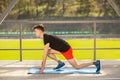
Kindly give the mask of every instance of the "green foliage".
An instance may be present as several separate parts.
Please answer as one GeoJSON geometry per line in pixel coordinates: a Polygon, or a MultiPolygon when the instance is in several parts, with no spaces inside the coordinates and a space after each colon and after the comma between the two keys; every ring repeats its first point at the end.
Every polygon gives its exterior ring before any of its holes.
{"type": "MultiPolygon", "coordinates": [[[[10,13],[8,17],[8,19],[41,19],[47,17],[54,17],[52,16],[57,17],[55,16],[60,17],[82,17],[80,16],[84,17],[91,16],[95,17],[100,16],[117,16],[117,15],[113,9],[108,3],[106,0],[19,0],[15,7],[14,8],[10,13]]],[[[0,16],[9,4],[11,0],[0,0],[0,16]]],[[[120,2],[120,0],[115,0],[115,2],[118,6],[120,2]]]]}

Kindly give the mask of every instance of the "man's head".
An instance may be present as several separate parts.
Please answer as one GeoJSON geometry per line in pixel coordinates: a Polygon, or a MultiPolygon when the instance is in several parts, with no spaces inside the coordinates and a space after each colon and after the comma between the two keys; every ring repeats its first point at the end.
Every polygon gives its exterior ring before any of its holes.
{"type": "Polygon", "coordinates": [[[37,37],[41,37],[42,39],[44,32],[44,28],[43,24],[38,24],[40,25],[36,25],[33,27],[33,31],[34,30],[37,37]]]}

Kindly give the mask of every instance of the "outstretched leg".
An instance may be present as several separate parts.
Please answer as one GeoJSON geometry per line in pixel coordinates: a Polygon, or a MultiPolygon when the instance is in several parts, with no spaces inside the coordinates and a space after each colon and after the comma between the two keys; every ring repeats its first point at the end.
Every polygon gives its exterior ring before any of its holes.
{"type": "Polygon", "coordinates": [[[76,60],[74,58],[67,61],[76,69],[79,69],[90,66],[91,65],[95,65],[97,69],[96,72],[100,72],[101,67],[100,64],[100,60],[94,61],[95,62],[90,62],[79,64],[77,64],[76,60]]]}
{"type": "Polygon", "coordinates": [[[90,66],[91,65],[93,65],[93,62],[89,62],[80,64],[77,64],[76,60],[74,58],[67,61],[76,69],[78,69],[90,66]]]}
{"type": "Polygon", "coordinates": [[[65,52],[62,52],[62,54],[68,61],[74,68],[78,69],[90,66],[91,65],[93,65],[93,62],[84,63],[80,64],[77,64],[76,60],[74,58],[72,48],[69,48],[69,50],[65,52]]]}
{"type": "Polygon", "coordinates": [[[99,72],[101,68],[100,67],[100,61],[98,60],[93,62],[89,62],[80,64],[77,64],[76,59],[75,61],[73,54],[72,49],[71,47],[68,51],[64,52],[62,52],[62,54],[68,61],[75,69],[78,69],[90,66],[91,65],[95,65],[97,69],[96,72],[99,72]]]}

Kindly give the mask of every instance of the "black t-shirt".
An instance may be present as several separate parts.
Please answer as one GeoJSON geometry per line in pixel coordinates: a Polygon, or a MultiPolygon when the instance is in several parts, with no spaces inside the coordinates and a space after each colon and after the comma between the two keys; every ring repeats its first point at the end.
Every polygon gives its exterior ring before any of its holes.
{"type": "Polygon", "coordinates": [[[44,34],[44,45],[48,43],[50,43],[50,48],[51,48],[58,51],[62,52],[66,52],[70,47],[70,45],[65,41],[57,37],[52,35],[44,34]]]}

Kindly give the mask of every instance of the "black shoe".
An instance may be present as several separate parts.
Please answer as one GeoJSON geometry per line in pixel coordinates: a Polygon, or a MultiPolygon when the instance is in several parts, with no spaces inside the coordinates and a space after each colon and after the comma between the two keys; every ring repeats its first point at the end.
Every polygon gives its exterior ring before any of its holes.
{"type": "Polygon", "coordinates": [[[58,69],[62,68],[65,64],[64,62],[60,63],[59,63],[56,68],[52,68],[54,69],[58,69]]]}

